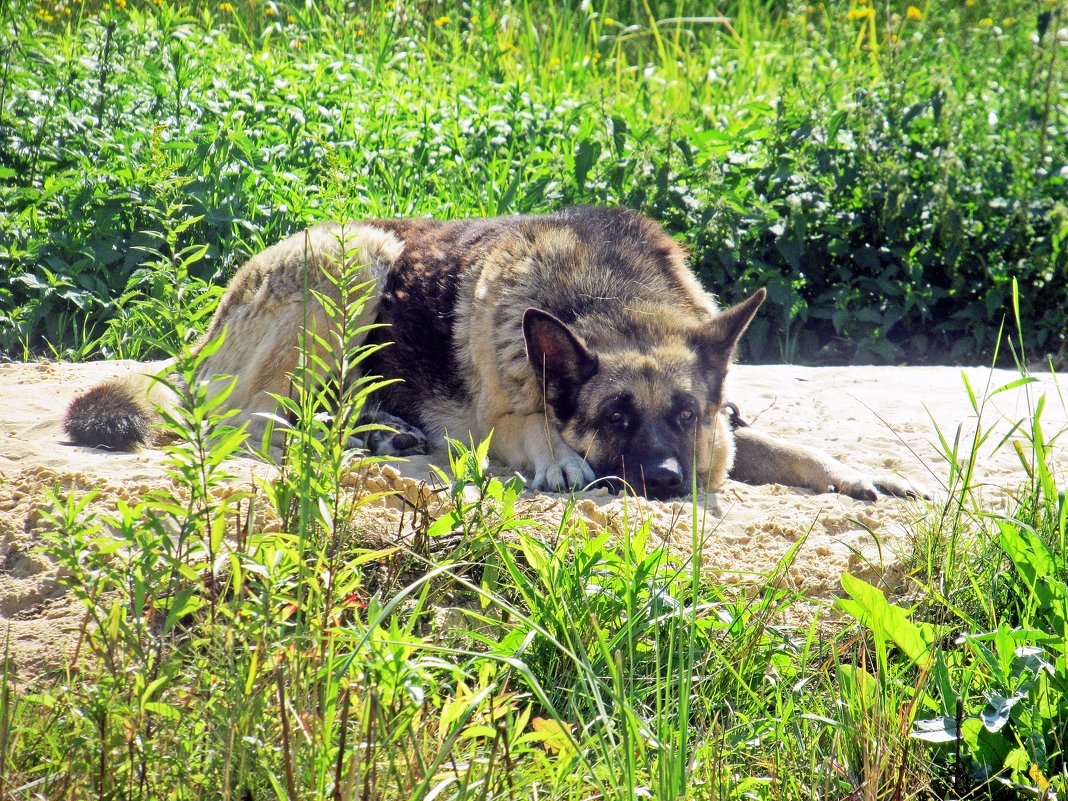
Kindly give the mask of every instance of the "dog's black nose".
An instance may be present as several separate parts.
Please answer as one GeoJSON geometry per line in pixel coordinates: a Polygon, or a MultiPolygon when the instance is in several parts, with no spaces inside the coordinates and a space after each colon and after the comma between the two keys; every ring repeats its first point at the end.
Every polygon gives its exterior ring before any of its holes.
{"type": "Polygon", "coordinates": [[[658,498],[673,497],[681,492],[684,479],[684,473],[678,460],[673,457],[654,464],[642,466],[642,475],[645,494],[649,497],[658,498]]]}

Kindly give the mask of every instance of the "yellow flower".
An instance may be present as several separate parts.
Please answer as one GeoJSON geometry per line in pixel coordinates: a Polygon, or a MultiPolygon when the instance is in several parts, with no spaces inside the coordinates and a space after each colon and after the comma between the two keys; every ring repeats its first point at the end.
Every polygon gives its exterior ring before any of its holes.
{"type": "Polygon", "coordinates": [[[856,8],[849,11],[847,16],[850,21],[862,20],[874,16],[874,9],[868,8],[856,8]]]}
{"type": "Polygon", "coordinates": [[[975,5],[976,4],[976,0],[965,0],[965,6],[967,7],[971,7],[975,5]]]}
{"type": "Polygon", "coordinates": [[[813,5],[807,5],[805,10],[807,14],[811,14],[815,13],[816,9],[813,5]]]}
{"type": "Polygon", "coordinates": [[[613,18],[606,16],[603,21],[604,25],[608,26],[612,26],[616,25],[616,21],[613,18]]]}
{"type": "Polygon", "coordinates": [[[1016,21],[1014,17],[1005,17],[1002,21],[1002,26],[1007,27],[1013,25],[1016,21]]]}
{"type": "Polygon", "coordinates": [[[434,26],[439,28],[448,25],[450,22],[450,16],[444,15],[434,20],[434,26]]]}
{"type": "Polygon", "coordinates": [[[473,15],[470,20],[470,24],[473,26],[478,25],[481,21],[481,17],[478,15],[473,15]]]}
{"type": "Polygon", "coordinates": [[[288,23],[292,24],[296,22],[296,18],[292,15],[288,15],[287,20],[288,23]]]}
{"type": "Polygon", "coordinates": [[[273,6],[268,5],[265,9],[265,14],[272,17],[276,15],[277,12],[273,6]]]}
{"type": "Polygon", "coordinates": [[[994,24],[992,18],[987,17],[979,21],[979,27],[990,27],[994,24]]]}
{"type": "Polygon", "coordinates": [[[115,4],[117,8],[121,10],[125,8],[127,4],[127,0],[115,0],[115,4]]]}
{"type": "Polygon", "coordinates": [[[906,11],[906,18],[911,20],[920,21],[922,18],[922,14],[919,8],[915,7],[917,6],[909,5],[906,11]]]}
{"type": "Polygon", "coordinates": [[[219,4],[219,11],[226,13],[233,13],[234,9],[232,5],[228,2],[223,2],[219,4]]]}

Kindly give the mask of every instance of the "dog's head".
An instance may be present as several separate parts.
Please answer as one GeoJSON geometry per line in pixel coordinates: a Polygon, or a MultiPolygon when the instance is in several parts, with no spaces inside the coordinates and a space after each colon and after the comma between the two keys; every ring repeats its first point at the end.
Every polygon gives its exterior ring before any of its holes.
{"type": "Polygon", "coordinates": [[[733,452],[720,416],[723,385],[736,345],[766,295],[763,288],[748,299],[715,315],[710,322],[670,332],[661,337],[628,338],[599,349],[590,347],[573,329],[551,314],[534,308],[525,311],[523,327],[528,357],[542,385],[547,413],[567,444],[585,458],[599,478],[624,482],[632,490],[653,498],[675,497],[690,492],[694,466],[700,476],[723,476],[733,452]]]}

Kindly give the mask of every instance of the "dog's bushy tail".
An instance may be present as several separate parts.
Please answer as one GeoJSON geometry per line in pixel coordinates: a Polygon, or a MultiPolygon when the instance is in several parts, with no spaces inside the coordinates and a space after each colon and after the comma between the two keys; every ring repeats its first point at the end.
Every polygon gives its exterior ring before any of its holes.
{"type": "Polygon", "coordinates": [[[136,373],[102,382],[76,398],[69,405],[63,423],[63,429],[72,444],[84,446],[131,452],[158,442],[158,425],[161,421],[158,406],[174,406],[179,400],[170,388],[154,377],[158,375],[165,375],[172,363],[168,361],[145,366],[136,373]]]}

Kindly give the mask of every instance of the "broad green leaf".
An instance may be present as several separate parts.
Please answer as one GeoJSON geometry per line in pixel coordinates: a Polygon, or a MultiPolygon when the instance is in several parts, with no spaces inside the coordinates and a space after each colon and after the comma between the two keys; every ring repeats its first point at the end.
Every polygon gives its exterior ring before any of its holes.
{"type": "Polygon", "coordinates": [[[492,603],[492,599],[500,589],[498,583],[500,568],[499,561],[491,556],[488,556],[483,566],[483,570],[480,585],[483,591],[480,597],[480,602],[483,609],[487,608],[492,603]]]}
{"type": "Polygon", "coordinates": [[[962,721],[960,729],[961,738],[967,747],[966,752],[988,772],[1000,771],[1003,767],[1012,750],[1012,743],[1002,734],[989,732],[978,718],[967,718],[962,721]]]}
{"type": "Polygon", "coordinates": [[[913,623],[908,618],[909,612],[888,602],[883,592],[848,574],[842,574],[841,584],[853,599],[838,599],[838,605],[874,633],[894,643],[917,665],[926,665],[931,656],[933,647],[939,637],[934,625],[924,623],[913,623]]]}
{"type": "Polygon", "coordinates": [[[194,596],[197,591],[197,587],[189,587],[178,592],[171,602],[163,628],[164,632],[169,632],[177,621],[184,615],[194,612],[203,605],[203,600],[194,596]]]}
{"type": "Polygon", "coordinates": [[[1000,533],[999,540],[1001,546],[1011,560],[1030,591],[1038,601],[1042,609],[1051,612],[1062,630],[1068,621],[1068,585],[1054,577],[1060,572],[1056,559],[1049,548],[1033,530],[1015,521],[1001,520],[999,524],[1000,533]]]}
{"type": "Polygon", "coordinates": [[[530,722],[534,730],[540,738],[547,751],[564,754],[568,753],[574,748],[574,742],[571,732],[573,724],[565,723],[555,719],[535,718],[530,722]]]}
{"type": "Polygon", "coordinates": [[[995,692],[987,693],[988,702],[980,713],[980,717],[986,729],[991,732],[998,732],[1010,720],[1013,707],[1020,701],[1026,698],[1026,694],[1017,694],[1007,697],[995,692]]]}
{"type": "Polygon", "coordinates": [[[873,675],[863,669],[844,664],[837,667],[836,674],[841,696],[846,703],[866,709],[871,707],[875,704],[878,694],[878,681],[873,675]]]}
{"type": "Polygon", "coordinates": [[[143,705],[145,710],[161,716],[169,720],[177,721],[181,718],[180,714],[176,708],[170,705],[160,702],[150,701],[143,705]]]}
{"type": "Polygon", "coordinates": [[[584,189],[589,172],[596,163],[601,151],[600,145],[595,141],[588,139],[583,139],[576,147],[574,162],[574,171],[576,184],[580,190],[584,189]]]}
{"type": "Polygon", "coordinates": [[[477,724],[463,728],[460,735],[460,739],[465,740],[469,740],[481,738],[492,739],[497,735],[497,731],[494,727],[482,724],[477,724]]]}
{"type": "Polygon", "coordinates": [[[144,691],[141,696],[142,705],[148,702],[159,688],[169,681],[171,677],[165,676],[160,676],[149,684],[144,691]]]}
{"type": "Polygon", "coordinates": [[[549,563],[549,559],[544,550],[544,546],[541,542],[526,535],[520,536],[520,547],[527,562],[536,573],[540,576],[544,576],[546,568],[549,563]]]}
{"type": "Polygon", "coordinates": [[[454,510],[436,519],[427,529],[427,536],[432,538],[446,535],[462,525],[462,516],[454,510]]]}
{"type": "Polygon", "coordinates": [[[911,737],[929,742],[938,743],[952,742],[957,740],[959,735],[955,718],[947,715],[939,718],[914,721],[914,729],[910,732],[911,737]]]}

